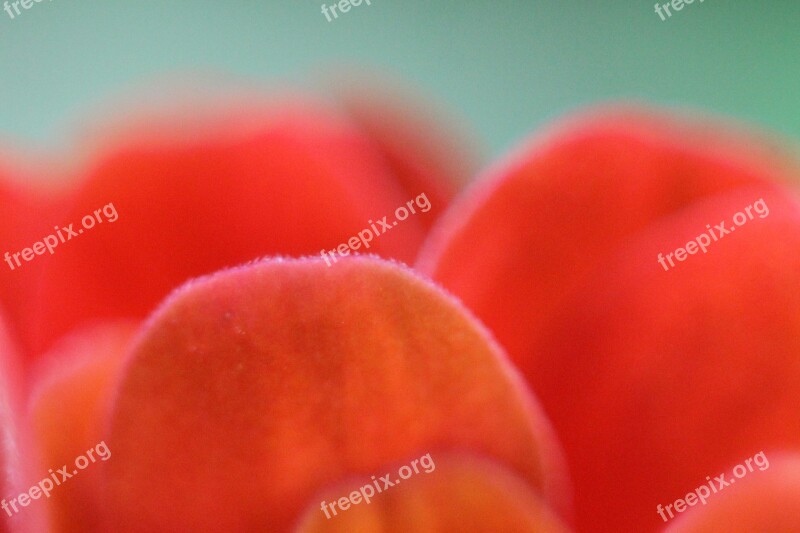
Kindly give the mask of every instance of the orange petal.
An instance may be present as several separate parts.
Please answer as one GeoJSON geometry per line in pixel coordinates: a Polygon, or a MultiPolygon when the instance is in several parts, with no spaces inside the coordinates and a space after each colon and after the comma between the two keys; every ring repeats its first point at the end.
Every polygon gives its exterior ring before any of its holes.
{"type": "MultiPolygon", "coordinates": [[[[434,468],[421,469],[406,480],[392,478],[389,482],[401,481],[378,494],[370,478],[356,478],[326,490],[319,499],[321,503],[311,503],[298,531],[304,533],[328,532],[395,533],[436,533],[444,531],[488,531],[545,533],[569,531],[559,519],[527,484],[512,472],[490,462],[461,457],[443,456],[435,458],[431,456],[426,464],[433,464],[434,468]]],[[[384,483],[378,480],[378,488],[385,487],[384,483]]]]}
{"type": "Polygon", "coordinates": [[[30,485],[27,481],[32,465],[30,450],[30,436],[25,430],[24,420],[20,417],[23,387],[17,350],[10,341],[4,318],[0,312],[0,501],[0,533],[36,533],[43,531],[44,523],[41,508],[35,505],[38,502],[30,500],[23,505],[17,500],[20,494],[28,491],[30,485]]]}
{"type": "MultiPolygon", "coordinates": [[[[47,477],[49,469],[55,470],[67,464],[72,471],[76,458],[84,455],[107,438],[107,430],[103,425],[106,420],[110,397],[114,389],[124,355],[135,330],[131,324],[119,324],[95,328],[75,334],[62,342],[46,359],[46,364],[35,385],[30,407],[30,424],[33,429],[39,457],[38,480],[47,477]]],[[[65,532],[98,531],[98,490],[97,481],[105,460],[95,454],[94,461],[63,485],[54,488],[46,503],[49,522],[54,531],[65,532]]]]}
{"type": "Polygon", "coordinates": [[[737,481],[736,485],[725,487],[724,491],[709,497],[705,506],[697,505],[685,511],[667,530],[671,533],[715,533],[720,531],[765,532],[793,532],[800,531],[800,458],[796,454],[771,457],[768,468],[761,471],[757,469],[737,481]]]}
{"type": "Polygon", "coordinates": [[[287,530],[316,491],[349,475],[369,475],[385,464],[452,450],[467,451],[493,458],[515,471],[551,505],[564,508],[563,474],[547,423],[495,345],[457,303],[404,268],[368,257],[346,259],[330,269],[320,260],[267,261],[193,281],[173,295],[154,316],[136,346],[116,402],[108,443],[115,455],[108,465],[107,508],[111,530],[189,530],[196,531],[287,530]]]}
{"type": "MultiPolygon", "coordinates": [[[[193,277],[266,255],[285,254],[296,256],[334,249],[386,214],[391,222],[395,209],[409,200],[366,137],[342,117],[306,104],[289,103],[279,109],[251,107],[217,113],[212,119],[181,122],[178,128],[171,122],[151,124],[148,129],[121,136],[95,157],[67,214],[49,225],[74,224],[77,232],[84,217],[101,219],[94,227],[60,245],[53,256],[36,258],[48,265],[27,339],[30,349],[36,353],[86,320],[144,317],[169,291],[193,277]]],[[[425,232],[419,213],[371,241],[366,251],[407,261],[413,258],[425,232]]]]}

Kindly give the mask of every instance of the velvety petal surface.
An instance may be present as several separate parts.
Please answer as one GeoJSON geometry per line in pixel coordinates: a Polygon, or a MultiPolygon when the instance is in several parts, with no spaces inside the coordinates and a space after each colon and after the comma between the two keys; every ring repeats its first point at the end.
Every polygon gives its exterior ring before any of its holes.
{"type": "MultiPolygon", "coordinates": [[[[373,483],[369,478],[353,478],[350,483],[343,483],[323,493],[321,503],[312,504],[298,529],[298,533],[405,533],[411,531],[418,533],[475,532],[561,533],[569,531],[556,515],[526,483],[512,472],[490,462],[461,457],[444,456],[435,458],[435,469],[421,471],[380,493],[376,492],[367,505],[362,494],[370,495],[366,487],[363,493],[358,490],[373,483]],[[342,510],[336,507],[336,515],[327,507],[327,515],[323,512],[321,504],[340,501],[351,496],[354,503],[342,502],[348,509],[342,510]]],[[[396,469],[391,481],[396,481],[396,469]]]]}
{"type": "Polygon", "coordinates": [[[401,266],[365,257],[351,258],[328,268],[322,260],[264,261],[191,282],[172,296],[150,320],[135,346],[113,410],[109,445],[115,454],[108,464],[105,508],[113,531],[149,531],[155,528],[201,531],[289,530],[314,494],[345,477],[370,475],[390,463],[408,461],[423,454],[462,451],[492,458],[513,471],[558,510],[566,507],[565,484],[557,450],[545,419],[500,351],[481,328],[456,302],[401,266]]]}

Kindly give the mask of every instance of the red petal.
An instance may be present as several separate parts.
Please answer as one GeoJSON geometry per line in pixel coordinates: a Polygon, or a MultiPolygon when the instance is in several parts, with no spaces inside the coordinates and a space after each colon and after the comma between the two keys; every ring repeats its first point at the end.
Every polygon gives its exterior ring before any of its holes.
{"type": "Polygon", "coordinates": [[[766,182],[784,176],[782,162],[765,157],[756,158],[746,141],[708,134],[700,129],[647,111],[621,110],[567,120],[520,150],[509,160],[494,169],[451,208],[421,252],[417,266],[462,299],[494,333],[515,361],[525,360],[543,324],[562,301],[601,261],[640,229],[700,199],[743,185],[766,182]]]}
{"type": "Polygon", "coordinates": [[[12,165],[0,161],[0,255],[0,310],[4,310],[11,330],[9,334],[15,342],[22,342],[29,326],[27,319],[37,308],[35,295],[43,270],[43,257],[34,256],[36,260],[26,262],[21,253],[53,229],[49,221],[55,214],[53,207],[56,193],[46,192],[44,188],[31,185],[34,178],[18,168],[12,169],[12,165]]]}
{"type": "MultiPolygon", "coordinates": [[[[368,477],[354,479],[327,490],[310,505],[298,531],[304,533],[324,532],[333,533],[339,532],[424,533],[478,531],[526,532],[535,533],[564,532],[569,531],[531,488],[512,472],[490,462],[459,457],[441,456],[430,457],[436,469],[429,471],[420,468],[420,472],[379,493],[372,487],[373,496],[367,504],[362,494],[369,496],[373,481],[368,477]],[[337,503],[340,499],[349,497],[355,490],[358,495],[353,498],[354,505],[343,500],[344,511],[337,503]],[[327,515],[321,509],[326,502],[327,515]],[[364,493],[357,492],[363,487],[364,493]]],[[[395,482],[398,470],[394,468],[395,476],[389,480],[395,482]]],[[[378,480],[379,488],[386,486],[378,480]]]]}
{"type": "MultiPolygon", "coordinates": [[[[409,200],[366,138],[342,118],[309,106],[290,104],[277,111],[254,107],[225,112],[206,122],[184,124],[182,128],[151,124],[147,131],[124,136],[96,157],[67,216],[48,223],[81,227],[81,220],[107,205],[110,217],[116,211],[118,220],[102,223],[59,246],[54,255],[36,259],[47,264],[38,309],[26,338],[32,351],[38,351],[82,322],[94,319],[142,317],[174,288],[189,278],[269,254],[315,255],[338,246],[386,214],[391,218],[395,209],[409,200]]],[[[410,217],[391,232],[374,239],[368,251],[405,260],[412,258],[424,234],[421,214],[410,217]]]]}
{"type": "Polygon", "coordinates": [[[576,487],[579,529],[595,531],[646,531],[658,526],[653,513],[656,503],[764,446],[798,446],[800,431],[795,410],[800,401],[800,275],[800,214],[794,196],[767,183],[789,177],[775,160],[748,159],[750,150],[713,138],[699,145],[697,132],[680,137],[672,126],[621,116],[606,125],[601,121],[568,131],[501,171],[496,182],[478,189],[447,217],[448,222],[421,262],[492,328],[542,400],[566,449],[576,487]],[[730,224],[733,215],[763,197],[770,209],[769,218],[757,218],[701,254],[665,273],[657,261],[658,253],[673,251],[723,219],[730,224]],[[459,225],[455,217],[468,215],[459,225]]]}
{"type": "Polygon", "coordinates": [[[428,229],[476,171],[478,166],[477,147],[455,122],[408,89],[399,90],[400,82],[374,79],[366,76],[355,75],[349,77],[343,86],[338,87],[337,94],[348,113],[369,136],[388,163],[409,197],[414,197],[425,191],[432,205],[429,215],[420,219],[428,229]]]}
{"type": "Polygon", "coordinates": [[[762,188],[741,190],[698,205],[640,235],[612,261],[607,262],[553,321],[552,329],[522,369],[540,396],[568,452],[577,489],[582,525],[617,531],[624,526],[640,531],[654,528],[652,508],[671,494],[679,494],[704,476],[752,455],[754,449],[800,446],[800,420],[795,414],[800,401],[800,243],[800,202],[785,192],[762,188]],[[676,249],[706,230],[706,223],[725,220],[762,197],[770,211],[767,218],[756,218],[709,246],[707,254],[698,253],[666,273],[656,260],[659,252],[676,249]],[[611,485],[631,495],[622,500],[607,490],[611,485]],[[576,393],[564,395],[565,381],[576,393]]]}
{"type": "Polygon", "coordinates": [[[563,479],[547,424],[491,340],[454,302],[407,270],[369,258],[351,258],[329,268],[320,260],[265,262],[195,281],[176,293],[152,319],[135,350],[117,400],[109,442],[115,458],[109,462],[108,509],[111,530],[190,530],[195,531],[286,530],[316,491],[348,475],[370,475],[385,464],[449,450],[464,450],[491,457],[513,469],[549,502],[563,508],[563,479]]]}

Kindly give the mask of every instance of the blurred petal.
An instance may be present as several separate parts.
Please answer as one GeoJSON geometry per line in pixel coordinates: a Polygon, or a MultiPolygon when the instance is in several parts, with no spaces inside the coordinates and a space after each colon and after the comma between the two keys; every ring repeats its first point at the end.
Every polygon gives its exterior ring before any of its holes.
{"type": "MultiPolygon", "coordinates": [[[[551,533],[569,531],[529,486],[512,472],[486,461],[444,456],[435,458],[435,470],[428,472],[423,470],[386,491],[375,494],[368,505],[361,496],[353,500],[361,502],[343,511],[338,506],[336,516],[328,509],[329,519],[322,510],[322,503],[312,503],[297,533],[403,533],[411,531],[418,533],[462,532],[551,533]]],[[[325,491],[322,497],[322,502],[334,502],[371,483],[370,478],[356,478],[325,491]]]]}
{"type": "MultiPolygon", "coordinates": [[[[31,401],[30,420],[36,439],[40,461],[39,477],[46,477],[48,469],[75,464],[75,459],[108,438],[107,429],[102,426],[107,416],[110,397],[113,392],[124,355],[135,330],[132,325],[121,324],[95,328],[75,334],[61,343],[46,359],[45,369],[38,378],[31,401]]],[[[61,533],[72,532],[98,531],[98,479],[103,463],[98,462],[54,490],[46,501],[51,526],[61,533]]]]}
{"type": "Polygon", "coordinates": [[[27,492],[29,485],[26,481],[31,467],[29,448],[29,436],[19,415],[22,403],[21,398],[23,387],[16,349],[10,341],[4,318],[0,312],[0,496],[2,507],[0,511],[0,533],[36,533],[44,531],[41,509],[34,505],[24,506],[14,500],[23,492],[27,492]]]}
{"type": "Polygon", "coordinates": [[[28,327],[26,320],[36,309],[36,292],[43,268],[42,258],[35,256],[36,260],[27,263],[20,253],[53,230],[50,221],[54,214],[55,199],[58,195],[57,191],[48,191],[43,186],[32,186],[33,178],[17,166],[5,161],[0,161],[0,245],[0,310],[4,310],[10,329],[8,333],[15,343],[21,342],[28,327]]]}
{"type": "MultiPolygon", "coordinates": [[[[17,436],[15,414],[17,406],[17,380],[15,376],[14,354],[8,338],[5,326],[0,315],[0,498],[6,498],[12,495],[12,488],[16,485],[13,481],[15,474],[15,460],[18,453],[17,448],[17,436]]],[[[0,511],[0,533],[8,533],[11,529],[11,520],[6,511],[0,511]]]]}
{"type": "Polygon", "coordinates": [[[402,82],[377,79],[369,76],[355,74],[336,85],[335,93],[347,112],[368,135],[375,144],[410,197],[425,192],[432,205],[429,215],[421,219],[426,228],[430,227],[466,183],[471,179],[478,167],[477,143],[471,140],[463,128],[440,110],[442,106],[433,106],[407,88],[400,88],[402,82]]]}
{"type": "Polygon", "coordinates": [[[797,446],[800,427],[795,413],[800,385],[800,224],[794,195],[770,184],[794,177],[786,162],[720,133],[687,129],[657,118],[622,114],[573,126],[527,150],[453,207],[420,259],[420,265],[465,302],[496,334],[540,398],[564,445],[575,478],[579,529],[597,531],[646,531],[658,526],[653,520],[655,505],[699,479],[766,446],[797,446]],[[729,223],[733,215],[763,197],[770,209],[769,218],[757,219],[666,273],[657,262],[658,253],[673,251],[723,219],[729,223]]]}
{"type": "Polygon", "coordinates": [[[203,531],[288,530],[314,493],[349,475],[369,475],[388,463],[454,450],[486,455],[514,470],[551,505],[563,510],[565,484],[556,447],[545,419],[489,336],[451,299],[404,268],[370,258],[351,258],[329,268],[320,260],[267,261],[193,281],[173,295],[152,318],[134,350],[113,411],[107,496],[108,527],[115,531],[182,530],[203,531]]]}
{"type": "Polygon", "coordinates": [[[800,420],[797,416],[800,391],[800,203],[790,194],[765,188],[744,189],[699,204],[641,234],[619,255],[596,270],[595,276],[554,319],[536,354],[521,366],[534,389],[539,394],[566,448],[576,485],[580,524],[595,530],[652,530],[654,506],[728,464],[735,464],[760,449],[800,446],[800,420]],[[656,260],[658,252],[676,249],[705,230],[706,223],[726,219],[761,197],[770,209],[769,217],[751,221],[709,247],[707,254],[697,253],[666,273],[656,260]],[[572,394],[564,394],[564,384],[569,382],[572,394]],[[620,489],[629,496],[619,499],[620,489]]]}
{"type": "Polygon", "coordinates": [[[800,458],[796,454],[770,459],[769,468],[762,471],[756,470],[719,493],[708,499],[706,506],[697,505],[684,512],[666,531],[673,533],[715,533],[720,531],[765,532],[793,532],[800,531],[800,458]]]}
{"type": "MultiPolygon", "coordinates": [[[[279,108],[245,107],[215,114],[212,118],[156,123],[119,136],[95,156],[65,217],[49,223],[80,226],[82,218],[96,216],[103,221],[57,248],[54,256],[36,258],[47,266],[27,340],[31,351],[38,352],[85,320],[142,317],[174,288],[190,278],[269,254],[315,255],[338,246],[409,200],[365,136],[343,118],[307,104],[289,103],[279,108]],[[107,206],[108,213],[93,214],[107,206]]],[[[411,217],[387,234],[374,239],[368,251],[408,261],[413,258],[425,232],[420,216],[411,217]]]]}
{"type": "Polygon", "coordinates": [[[656,220],[676,212],[695,201],[739,186],[786,178],[784,161],[750,148],[752,142],[702,130],[700,126],[671,119],[647,110],[611,110],[567,119],[527,145],[493,170],[450,208],[420,253],[418,267],[459,297],[488,326],[515,361],[524,361],[531,353],[532,345],[544,322],[583,279],[589,277],[598,262],[624,244],[629,237],[656,220]]]}

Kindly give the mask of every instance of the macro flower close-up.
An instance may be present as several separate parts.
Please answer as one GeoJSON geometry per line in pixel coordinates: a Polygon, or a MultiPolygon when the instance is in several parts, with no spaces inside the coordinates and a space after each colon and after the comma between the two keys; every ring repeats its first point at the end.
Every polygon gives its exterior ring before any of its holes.
{"type": "MultiPolygon", "coordinates": [[[[678,42],[683,52],[753,22],[792,20],[797,8],[764,12],[678,0],[647,9],[610,7],[603,18],[619,33],[600,35],[580,9],[547,4],[429,9],[426,17],[377,0],[325,2],[315,14],[316,33],[299,7],[274,7],[269,22],[254,6],[229,8],[210,25],[182,0],[159,11],[7,2],[6,41],[22,48],[34,38],[75,37],[74,48],[41,58],[36,72],[61,85],[40,107],[7,108],[0,124],[0,533],[210,532],[340,533],[800,532],[800,131],[791,106],[771,108],[788,75],[775,58],[792,25],[774,25],[774,41],[758,41],[762,77],[746,86],[730,80],[739,65],[717,46],[649,71],[638,54],[651,46],[629,22],[639,21],[659,44],[678,42]],[[631,76],[611,79],[597,59],[605,53],[631,76]],[[698,81],[719,78],[721,86],[707,95],[698,81]],[[452,43],[430,35],[446,21],[452,43]],[[92,71],[100,57],[117,62],[92,71]],[[48,114],[71,114],[68,126],[48,114]]],[[[44,94],[44,84],[25,96],[19,89],[33,71],[4,54],[9,83],[23,101],[44,94]]]]}
{"type": "MultiPolygon", "coordinates": [[[[458,185],[445,169],[415,176],[413,163],[387,157],[389,149],[352,121],[295,103],[271,113],[224,114],[189,142],[140,132],[103,150],[73,189],[47,196],[6,177],[6,203],[20,213],[4,227],[3,238],[23,252],[9,256],[2,300],[9,316],[3,360],[7,373],[8,492],[25,494],[27,485],[53,494],[23,515],[23,497],[4,502],[11,524],[60,531],[186,531],[326,530],[332,516],[336,530],[380,531],[405,522],[411,530],[434,530],[446,520],[454,531],[469,509],[471,526],[503,520],[528,530],[648,529],[663,486],[677,491],[756,452],[768,455],[794,452],[800,365],[795,361],[800,259],[800,205],[791,186],[797,172],[789,158],[764,149],[746,149],[744,138],[659,112],[632,108],[598,110],[565,120],[492,167],[445,209],[458,185]],[[37,474],[71,462],[99,442],[97,468],[83,473],[69,467],[35,483],[37,474]],[[705,237],[667,272],[656,259],[660,250],[676,249],[698,231],[705,237]],[[294,220],[320,218],[331,198],[354,212],[337,210],[336,223],[292,224],[294,220]],[[43,212],[71,223],[42,238],[50,229],[37,222],[43,212]],[[720,447],[719,424],[736,424],[737,440],[720,447]],[[364,182],[360,164],[386,180],[380,189],[364,182]],[[410,182],[437,192],[435,200],[407,189],[410,182]],[[397,477],[377,477],[419,457],[397,477]],[[166,222],[177,207],[191,218],[166,222]],[[434,224],[414,223],[425,215],[439,218],[434,224]],[[33,258],[23,248],[39,237],[33,258]],[[354,490],[364,506],[347,499],[354,490]]],[[[750,513],[770,512],[755,501],[750,513]]]]}

